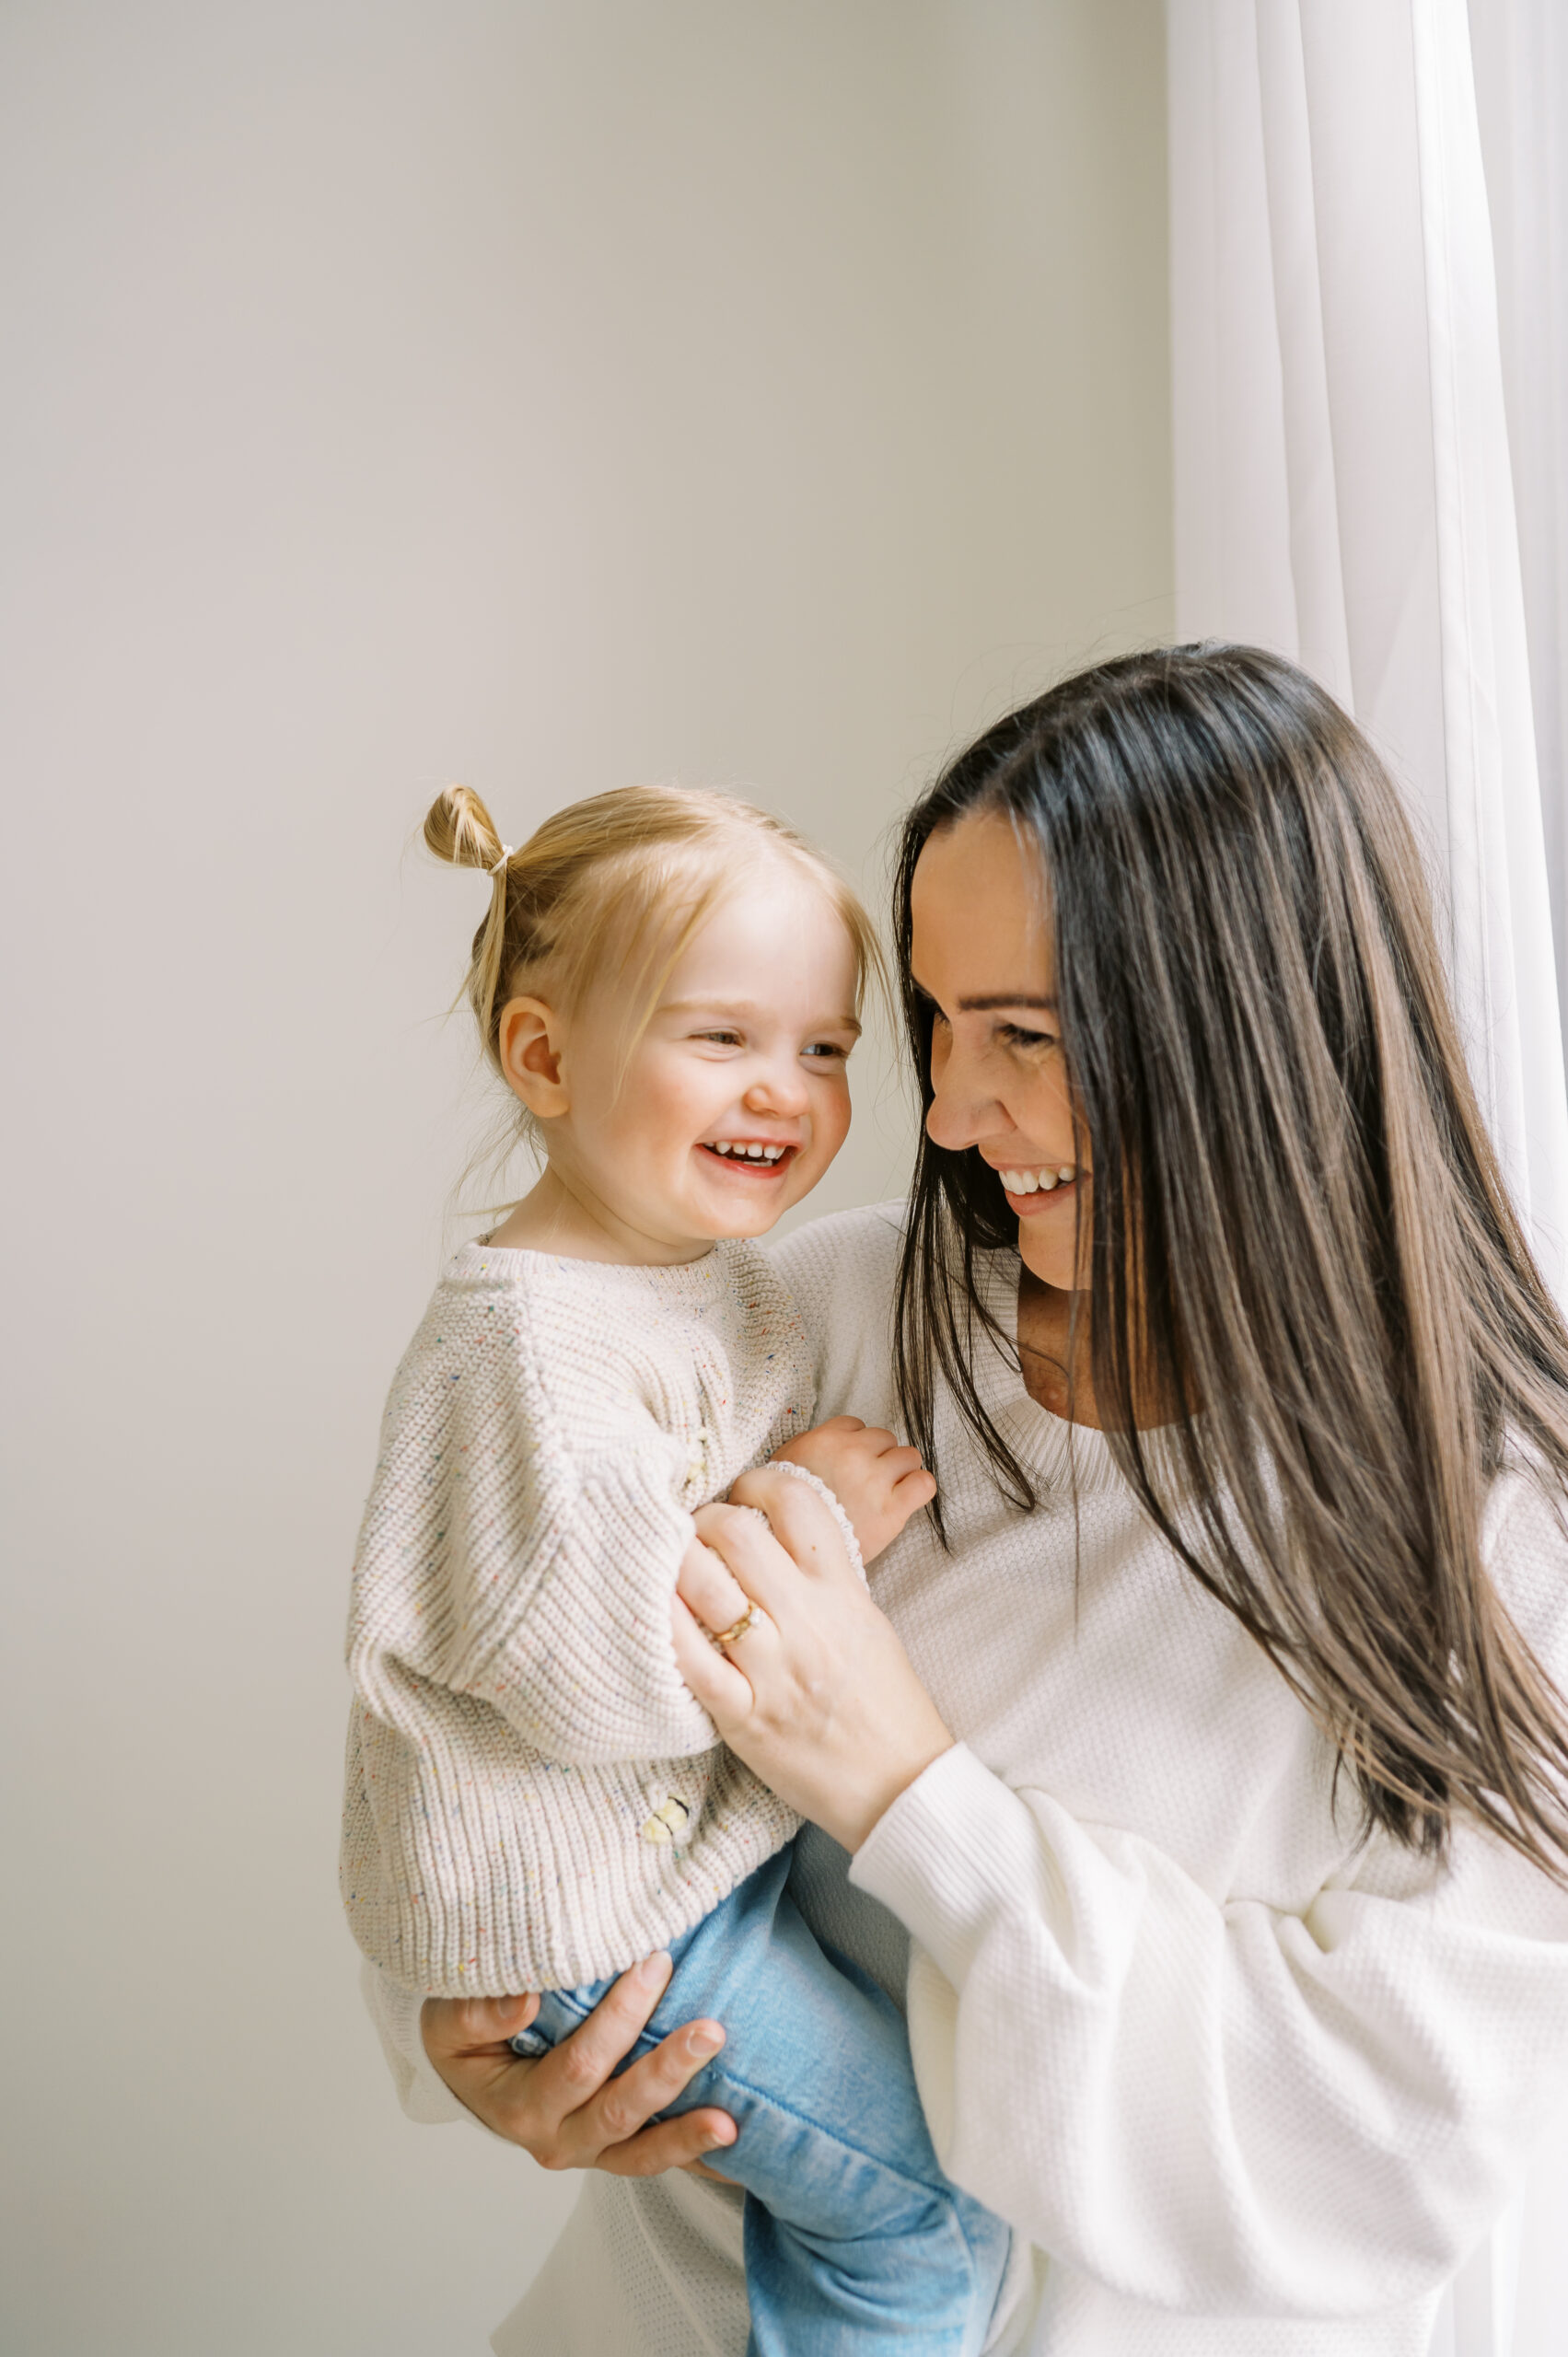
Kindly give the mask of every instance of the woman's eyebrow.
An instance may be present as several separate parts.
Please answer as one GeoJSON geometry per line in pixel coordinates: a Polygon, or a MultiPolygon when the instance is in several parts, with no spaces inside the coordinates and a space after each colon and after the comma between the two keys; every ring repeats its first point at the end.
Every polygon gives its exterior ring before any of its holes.
{"type": "Polygon", "coordinates": [[[963,1012],[997,1010],[1009,1007],[1022,1007],[1055,1013],[1057,1004],[1053,998],[1026,992],[1004,993],[995,993],[960,998],[958,1002],[958,1010],[963,1012]]]}

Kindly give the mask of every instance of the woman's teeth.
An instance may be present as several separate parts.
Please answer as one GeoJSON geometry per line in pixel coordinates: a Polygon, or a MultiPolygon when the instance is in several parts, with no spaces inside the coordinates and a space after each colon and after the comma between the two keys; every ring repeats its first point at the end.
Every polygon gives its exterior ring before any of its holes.
{"type": "Polygon", "coordinates": [[[766,1164],[776,1164],[790,1149],[787,1145],[737,1142],[707,1142],[707,1149],[720,1155],[766,1164]]]}
{"type": "Polygon", "coordinates": [[[1071,1183],[1077,1176],[1076,1166],[1062,1166],[1052,1169],[1027,1170],[1002,1169],[999,1174],[1005,1190],[1014,1195],[1027,1195],[1038,1191],[1051,1191],[1061,1185],[1071,1183]]]}

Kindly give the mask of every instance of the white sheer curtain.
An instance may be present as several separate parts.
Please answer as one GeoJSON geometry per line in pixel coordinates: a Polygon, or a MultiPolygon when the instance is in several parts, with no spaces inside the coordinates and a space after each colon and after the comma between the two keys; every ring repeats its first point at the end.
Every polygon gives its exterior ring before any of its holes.
{"type": "Polygon", "coordinates": [[[1518,517],[1521,562],[1562,1007],[1568,1021],[1568,8],[1563,0],[1470,0],[1469,14],[1482,145],[1496,265],[1504,391],[1518,517]]]}
{"type": "MultiPolygon", "coordinates": [[[[1568,1118],[1542,807],[1490,221],[1465,0],[1168,0],[1178,619],[1182,634],[1221,633],[1272,644],[1308,667],[1367,726],[1408,786],[1447,923],[1453,980],[1474,1074],[1512,1184],[1549,1278],[1568,1299],[1568,1118]]],[[[1561,567],[1562,539],[1536,509],[1530,518],[1561,567]]],[[[1522,283],[1510,282],[1510,317],[1534,317],[1522,283]]],[[[1546,419],[1538,436],[1562,470],[1557,424],[1546,419]]],[[[1543,22],[1568,0],[1537,0],[1543,22]]]]}
{"type": "MultiPolygon", "coordinates": [[[[1568,1117],[1552,908],[1568,963],[1568,0],[1167,0],[1178,622],[1182,636],[1221,634],[1273,645],[1313,671],[1367,727],[1404,783],[1431,861],[1472,1073],[1547,1277],[1568,1301],[1568,1117]]],[[[1452,2287],[1433,2357],[1558,2357],[1568,2345],[1568,2132],[1538,2160],[1529,2189],[1452,2287]]]]}

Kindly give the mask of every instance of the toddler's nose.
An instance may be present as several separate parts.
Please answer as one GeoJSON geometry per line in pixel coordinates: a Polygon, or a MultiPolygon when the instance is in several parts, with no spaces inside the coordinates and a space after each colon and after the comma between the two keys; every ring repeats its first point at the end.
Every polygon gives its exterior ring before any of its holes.
{"type": "Polygon", "coordinates": [[[792,1063],[760,1074],[747,1090],[742,1101],[747,1109],[759,1114],[772,1113],[777,1116],[793,1117],[805,1111],[809,1101],[806,1081],[792,1063]]]}

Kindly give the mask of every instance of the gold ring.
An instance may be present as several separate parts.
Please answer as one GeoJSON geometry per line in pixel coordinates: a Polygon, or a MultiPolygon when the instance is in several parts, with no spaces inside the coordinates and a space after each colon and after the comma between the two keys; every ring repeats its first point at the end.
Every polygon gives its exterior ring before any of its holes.
{"type": "Polygon", "coordinates": [[[746,1612],[731,1626],[722,1632],[710,1632],[710,1640],[714,1646],[721,1649],[738,1641],[753,1624],[756,1615],[756,1606],[749,1604],[746,1612]]]}

